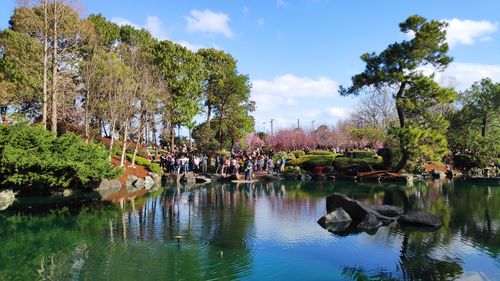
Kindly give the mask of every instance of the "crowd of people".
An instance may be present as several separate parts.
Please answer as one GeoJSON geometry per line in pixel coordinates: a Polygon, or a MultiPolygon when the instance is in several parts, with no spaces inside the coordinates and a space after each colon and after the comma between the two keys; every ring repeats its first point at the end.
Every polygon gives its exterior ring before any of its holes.
{"type": "Polygon", "coordinates": [[[285,158],[280,158],[273,160],[272,154],[264,154],[261,150],[251,151],[236,151],[215,153],[209,157],[206,155],[179,149],[178,153],[168,153],[160,155],[160,165],[165,172],[177,174],[189,172],[204,173],[208,173],[208,167],[211,166],[215,168],[215,173],[220,175],[231,176],[245,175],[245,180],[251,181],[254,172],[279,173],[283,171],[286,163],[285,158]]]}

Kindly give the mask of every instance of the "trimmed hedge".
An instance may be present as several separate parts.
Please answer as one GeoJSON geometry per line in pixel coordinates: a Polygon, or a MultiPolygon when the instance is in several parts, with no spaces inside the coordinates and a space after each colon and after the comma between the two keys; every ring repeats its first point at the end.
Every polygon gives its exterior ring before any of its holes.
{"type": "Polygon", "coordinates": [[[295,150],[290,153],[295,154],[293,155],[297,158],[304,156],[306,153],[304,151],[300,150],[295,150]]]}
{"type": "Polygon", "coordinates": [[[362,159],[368,158],[372,158],[374,155],[375,154],[371,151],[359,150],[353,150],[346,153],[347,157],[352,158],[364,158],[362,159]]]}
{"type": "Polygon", "coordinates": [[[314,155],[316,154],[308,154],[296,159],[292,160],[288,162],[287,163],[288,166],[296,166],[300,167],[304,169],[311,169],[317,166],[332,166],[333,163],[336,157],[341,156],[341,154],[329,153],[331,154],[314,155]]]}
{"type": "Polygon", "coordinates": [[[337,157],[334,161],[333,163],[335,168],[342,168],[347,166],[356,165],[371,165],[374,167],[383,167],[384,165],[383,158],[380,156],[374,156],[371,158],[357,158],[341,157],[337,157]]]}
{"type": "Polygon", "coordinates": [[[330,152],[332,151],[318,150],[312,150],[314,151],[310,151],[306,154],[311,155],[333,155],[336,153],[330,152]]]}

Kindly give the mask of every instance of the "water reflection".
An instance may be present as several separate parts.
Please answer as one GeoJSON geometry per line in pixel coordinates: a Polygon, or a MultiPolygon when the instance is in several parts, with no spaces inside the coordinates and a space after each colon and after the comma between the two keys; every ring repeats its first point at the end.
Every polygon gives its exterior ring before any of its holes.
{"type": "Polygon", "coordinates": [[[500,276],[500,191],[498,187],[448,182],[419,183],[411,187],[396,185],[311,182],[297,183],[218,184],[197,187],[170,186],[147,197],[133,197],[116,200],[116,205],[90,206],[75,213],[67,211],[36,215],[0,213],[0,280],[209,280],[213,279],[228,280],[240,279],[253,280],[285,279],[296,280],[323,280],[328,279],[375,280],[445,280],[466,277],[495,280],[500,276]],[[408,210],[425,209],[442,217],[445,225],[436,232],[425,232],[402,229],[396,225],[383,227],[374,233],[348,233],[338,235],[327,232],[316,224],[316,220],[325,213],[325,196],[334,192],[342,193],[368,204],[388,204],[400,206],[408,210]],[[175,237],[179,235],[184,238],[178,242],[175,237]]]}

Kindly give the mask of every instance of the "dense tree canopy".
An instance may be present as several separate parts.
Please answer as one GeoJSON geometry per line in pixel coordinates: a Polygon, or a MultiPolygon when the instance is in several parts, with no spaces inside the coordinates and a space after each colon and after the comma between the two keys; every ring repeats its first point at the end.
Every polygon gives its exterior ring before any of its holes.
{"type": "Polygon", "coordinates": [[[396,108],[399,124],[392,131],[397,137],[402,154],[402,158],[395,169],[399,170],[405,167],[410,158],[417,156],[416,152],[422,151],[423,160],[428,160],[442,157],[446,151],[446,139],[442,136],[446,131],[447,125],[443,120],[433,123],[429,106],[452,102],[456,96],[452,89],[442,89],[432,78],[424,75],[421,68],[425,66],[432,66],[438,71],[443,71],[453,59],[447,55],[448,47],[446,40],[446,23],[438,21],[428,21],[424,18],[419,16],[412,16],[400,24],[400,30],[413,36],[412,40],[407,40],[391,44],[379,54],[371,53],[362,54],[361,58],[367,65],[363,72],[352,77],[352,85],[348,88],[341,87],[340,91],[341,95],[356,95],[363,91],[386,91],[394,88],[393,95],[396,101],[396,108]],[[425,147],[431,147],[435,149],[421,149],[425,147]]]}

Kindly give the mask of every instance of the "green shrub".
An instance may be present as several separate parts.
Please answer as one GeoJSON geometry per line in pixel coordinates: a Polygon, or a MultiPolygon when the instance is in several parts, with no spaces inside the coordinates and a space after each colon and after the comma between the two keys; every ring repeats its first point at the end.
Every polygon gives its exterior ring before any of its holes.
{"type": "Polygon", "coordinates": [[[0,185],[10,185],[24,188],[33,186],[42,187],[82,187],[91,182],[96,182],[104,178],[110,179],[119,176],[123,171],[112,166],[108,161],[108,151],[101,146],[93,143],[87,144],[80,138],[72,133],[66,133],[58,137],[40,126],[28,126],[26,123],[0,127],[0,185]]]}
{"type": "MultiPolygon", "coordinates": [[[[151,161],[139,156],[136,156],[135,161],[136,164],[142,166],[155,173],[161,176],[163,175],[163,169],[156,163],[152,163],[151,161]]],[[[127,153],[126,156],[128,161],[131,161],[133,155],[127,153]]]]}
{"type": "Polygon", "coordinates": [[[290,153],[294,154],[295,158],[297,158],[301,157],[305,155],[305,152],[301,150],[295,150],[290,153]]]}
{"type": "Polygon", "coordinates": [[[288,153],[284,151],[280,151],[276,153],[275,153],[272,158],[275,163],[278,159],[284,158],[287,162],[292,160],[296,159],[295,155],[292,152],[288,153]]]}
{"type": "Polygon", "coordinates": [[[284,171],[282,172],[285,174],[291,173],[300,174],[304,173],[305,171],[301,169],[298,167],[292,167],[288,166],[290,167],[285,167],[284,171]]]}
{"type": "Polygon", "coordinates": [[[306,154],[311,155],[331,155],[336,154],[330,151],[320,150],[312,150],[314,151],[310,151],[306,154]]]}
{"type": "Polygon", "coordinates": [[[371,158],[375,155],[374,154],[372,151],[358,150],[355,150],[347,152],[347,157],[354,158],[360,158],[362,159],[371,158]]]}
{"type": "Polygon", "coordinates": [[[341,157],[337,157],[334,161],[334,167],[337,168],[344,168],[348,166],[355,165],[371,165],[375,168],[376,167],[378,168],[383,167],[383,158],[380,156],[374,156],[376,157],[368,158],[357,158],[341,157]]]}
{"type": "Polygon", "coordinates": [[[390,169],[393,167],[395,167],[401,158],[402,157],[401,150],[398,148],[391,148],[387,147],[379,150],[378,153],[382,158],[383,156],[383,164],[385,168],[390,169]]]}
{"type": "Polygon", "coordinates": [[[455,167],[461,169],[470,169],[476,167],[481,167],[481,161],[475,157],[471,155],[467,154],[459,154],[453,156],[453,162],[455,167]]]}
{"type": "Polygon", "coordinates": [[[308,158],[304,157],[298,157],[300,158],[293,159],[289,161],[287,161],[286,166],[298,167],[302,166],[305,161],[308,161],[308,158]]]}

